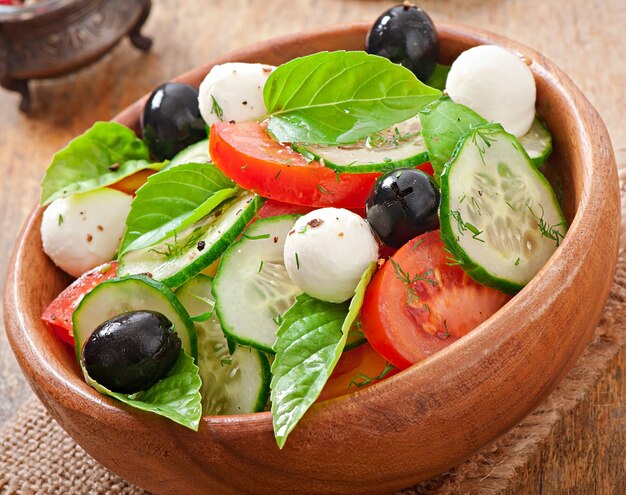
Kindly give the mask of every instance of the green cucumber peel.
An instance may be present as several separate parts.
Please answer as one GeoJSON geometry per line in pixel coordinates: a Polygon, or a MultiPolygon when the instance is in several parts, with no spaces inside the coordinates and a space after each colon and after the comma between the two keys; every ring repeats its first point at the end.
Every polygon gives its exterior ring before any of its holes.
{"type": "Polygon", "coordinates": [[[535,117],[535,118],[528,132],[523,136],[519,138],[519,141],[527,152],[534,165],[538,168],[546,162],[552,152],[552,137],[546,126],[539,118],[535,117]]]}
{"type": "Polygon", "coordinates": [[[262,411],[265,407],[269,395],[270,371],[269,363],[266,355],[251,348],[240,346],[229,347],[219,321],[212,309],[214,305],[212,290],[213,279],[201,273],[176,290],[176,295],[190,314],[203,314],[207,308],[211,309],[209,318],[200,320],[192,318],[195,323],[198,339],[198,365],[200,369],[200,376],[203,383],[201,390],[204,415],[233,414],[242,414],[262,411]]]}
{"type": "Polygon", "coordinates": [[[264,101],[269,115],[268,132],[281,142],[320,144],[345,144],[352,143],[412,117],[423,107],[441,96],[441,91],[423,84],[408,69],[385,58],[359,51],[322,52],[297,58],[278,67],[269,77],[264,88],[264,101]]]}
{"type": "Polygon", "coordinates": [[[164,378],[146,390],[131,394],[125,394],[111,391],[89,377],[81,362],[81,366],[86,382],[100,393],[114,398],[134,408],[160,415],[197,432],[202,413],[201,396],[200,392],[201,382],[198,366],[194,363],[194,359],[181,350],[177,362],[164,378]]]}
{"type": "Polygon", "coordinates": [[[221,256],[242,232],[263,203],[264,199],[246,190],[238,190],[234,197],[228,199],[218,208],[199,221],[183,230],[180,235],[174,234],[151,247],[127,252],[119,260],[118,274],[122,276],[134,274],[148,273],[169,287],[178,287],[210,265],[221,256]]]}
{"type": "MultiPolygon", "coordinates": [[[[468,132],[480,126],[488,124],[487,120],[469,108],[453,101],[448,97],[444,97],[421,110],[419,114],[422,127],[422,133],[434,172],[434,179],[438,182],[446,164],[451,158],[461,138],[468,132]]],[[[552,149],[552,139],[547,127],[536,117],[527,134],[519,138],[519,142],[529,155],[533,163],[537,167],[541,166],[550,156],[552,149]]]]}
{"type": "Polygon", "coordinates": [[[147,181],[137,192],[131,204],[131,209],[126,220],[126,230],[119,249],[120,257],[127,252],[151,246],[178,233],[207,215],[225,200],[233,196],[236,192],[235,184],[213,165],[205,163],[190,163],[164,170],[149,177],[147,181]]]}
{"type": "Polygon", "coordinates": [[[101,311],[97,322],[91,322],[90,334],[99,325],[110,318],[128,311],[143,309],[157,311],[163,314],[174,322],[177,318],[184,329],[175,325],[175,330],[181,340],[182,347],[192,358],[197,359],[197,338],[194,325],[185,309],[170,289],[165,285],[144,275],[132,275],[107,280],[99,284],[86,294],[72,315],[73,330],[76,358],[81,362],[82,348],[89,336],[82,332],[83,325],[81,319],[83,310],[91,304],[93,299],[102,298],[101,304],[95,304],[101,311]],[[122,291],[125,287],[134,289],[128,291],[128,297],[120,298],[115,304],[111,305],[111,300],[118,291],[122,291]],[[133,300],[132,295],[141,290],[145,291],[136,304],[133,300]],[[152,299],[148,305],[148,294],[161,300],[152,299]],[[101,297],[111,290],[106,298],[101,297]]]}
{"type": "Polygon", "coordinates": [[[147,145],[135,135],[133,131],[122,125],[114,122],[97,122],[83,134],[75,138],[64,148],[55,154],[42,180],[40,204],[44,206],[57,199],[67,197],[74,194],[87,192],[111,185],[141,170],[148,169],[161,170],[166,163],[151,163],[147,145]]]}
{"type": "Polygon", "coordinates": [[[300,215],[294,214],[287,214],[257,220],[244,231],[241,237],[224,252],[213,285],[213,293],[215,300],[215,311],[227,338],[240,345],[248,346],[272,355],[276,331],[280,325],[281,317],[293,304],[296,298],[302,291],[291,281],[284,266],[283,253],[284,242],[300,215]]]}
{"type": "Polygon", "coordinates": [[[384,173],[401,167],[414,167],[429,161],[429,156],[421,132],[420,118],[416,116],[382,131],[368,136],[364,139],[349,145],[333,146],[292,143],[292,148],[310,160],[315,160],[340,173],[362,173],[379,172],[384,173]]]}
{"type": "Polygon", "coordinates": [[[567,223],[551,185],[536,167],[517,138],[504,130],[500,124],[487,124],[473,129],[461,138],[441,176],[440,228],[442,237],[450,256],[450,263],[458,264],[477,282],[513,295],[523,288],[541,268],[560,244],[567,231],[567,223]],[[523,243],[530,243],[533,253],[527,254],[523,243]]]}
{"type": "Polygon", "coordinates": [[[277,332],[277,338],[274,348],[276,355],[272,368],[271,393],[273,424],[277,445],[282,449],[290,433],[309,408],[319,396],[343,352],[350,329],[358,316],[363,301],[365,290],[376,269],[376,264],[372,263],[362,276],[351,301],[339,304],[320,301],[306,294],[298,296],[293,306],[284,314],[282,322],[277,332]]]}

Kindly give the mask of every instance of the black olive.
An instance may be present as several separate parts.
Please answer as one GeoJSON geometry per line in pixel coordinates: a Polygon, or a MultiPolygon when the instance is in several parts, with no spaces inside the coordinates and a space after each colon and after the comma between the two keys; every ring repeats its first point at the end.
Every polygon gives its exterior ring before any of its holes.
{"type": "Polygon", "coordinates": [[[402,65],[410,70],[422,81],[426,82],[434,70],[439,56],[439,38],[435,27],[430,17],[421,9],[406,2],[386,11],[379,17],[370,30],[366,39],[366,49],[368,53],[382,56],[402,65]]]}
{"type": "Polygon", "coordinates": [[[366,211],[367,219],[373,229],[382,241],[386,244],[393,247],[400,247],[413,238],[425,232],[437,229],[439,225],[438,214],[438,209],[440,201],[440,191],[428,174],[417,169],[408,168],[394,170],[385,174],[378,179],[368,197],[366,204],[366,211]]]}
{"type": "Polygon", "coordinates": [[[154,158],[161,161],[172,158],[177,153],[188,146],[206,138],[205,124],[200,114],[198,102],[198,90],[192,86],[180,83],[165,83],[157,88],[151,95],[144,108],[141,121],[142,136],[154,158]]]}
{"type": "Polygon", "coordinates": [[[174,331],[172,322],[161,313],[145,310],[128,312],[115,316],[99,325],[84,344],[82,354],[83,365],[89,376],[100,384],[114,392],[127,393],[134,393],[148,388],[167,375],[178,359],[181,346],[180,338],[174,331]]]}

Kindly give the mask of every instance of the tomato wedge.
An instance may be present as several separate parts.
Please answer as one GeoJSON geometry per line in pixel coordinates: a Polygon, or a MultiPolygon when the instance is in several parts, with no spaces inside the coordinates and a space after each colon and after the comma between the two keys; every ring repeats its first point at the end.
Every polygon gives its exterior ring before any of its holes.
{"type": "Polygon", "coordinates": [[[307,206],[324,207],[363,208],[369,192],[380,173],[355,174],[339,174],[315,161],[310,162],[297,152],[273,139],[268,135],[264,126],[255,122],[249,122],[233,124],[222,122],[213,125],[210,132],[210,154],[217,167],[240,186],[253,191],[264,197],[283,202],[307,206]]]}
{"type": "Polygon", "coordinates": [[[365,343],[349,351],[344,352],[321,393],[318,400],[324,400],[348,394],[382,380],[399,372],[397,368],[390,367],[388,362],[381,356],[374,349],[370,344],[365,343]]]}
{"type": "Polygon", "coordinates": [[[367,288],[361,312],[362,329],[369,342],[384,358],[402,370],[422,360],[449,345],[472,330],[502,307],[511,297],[493,289],[480,285],[468,276],[459,266],[451,265],[438,230],[421,235],[410,241],[397,251],[376,274],[367,288]]]}
{"type": "Polygon", "coordinates": [[[74,346],[72,315],[75,310],[84,296],[97,285],[104,281],[115,277],[117,273],[118,263],[115,261],[97,267],[83,274],[55,298],[44,311],[41,318],[51,330],[57,334],[63,341],[74,346]]]}

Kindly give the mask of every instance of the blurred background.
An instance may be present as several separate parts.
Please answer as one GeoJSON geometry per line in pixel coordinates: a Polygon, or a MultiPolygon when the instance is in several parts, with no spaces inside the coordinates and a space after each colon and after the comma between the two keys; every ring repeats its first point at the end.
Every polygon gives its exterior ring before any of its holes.
{"type": "MultiPolygon", "coordinates": [[[[72,75],[56,79],[32,81],[30,85],[32,98],[30,114],[19,112],[20,95],[0,88],[0,273],[2,285],[12,249],[20,227],[37,202],[40,177],[54,152],[97,120],[108,120],[129,104],[164,81],[227,52],[271,38],[341,23],[360,21],[371,23],[385,10],[397,2],[375,0],[184,0],[155,0],[142,33],[154,40],[150,52],[138,51],[126,37],[102,59],[72,75]]],[[[626,43],[623,31],[626,21],[626,2],[622,0],[555,0],[540,2],[528,0],[424,0],[418,3],[436,22],[458,22],[493,31],[525,44],[544,54],[565,70],[599,110],[607,124],[616,148],[618,164],[626,163],[626,125],[623,115],[626,104],[624,55],[626,43]]],[[[2,330],[0,337],[0,427],[31,393],[23,381],[2,330]]],[[[0,46],[0,60],[8,55],[0,46]]],[[[0,0],[0,5],[10,1],[0,0]]]]}

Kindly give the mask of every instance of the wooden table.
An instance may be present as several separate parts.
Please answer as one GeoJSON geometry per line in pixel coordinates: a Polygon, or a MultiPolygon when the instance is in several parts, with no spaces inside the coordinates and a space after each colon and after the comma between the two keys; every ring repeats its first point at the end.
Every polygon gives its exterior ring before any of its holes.
{"type": "MultiPolygon", "coordinates": [[[[377,0],[267,0],[263,2],[240,0],[186,1],[158,0],[144,30],[155,42],[151,53],[146,55],[134,50],[126,40],[101,62],[71,77],[33,84],[33,112],[29,117],[19,113],[17,95],[0,92],[0,249],[0,272],[3,284],[9,255],[21,225],[38,199],[40,177],[54,152],[97,120],[107,120],[131,102],[163,81],[221,54],[272,37],[341,22],[375,19],[391,3],[377,0]]],[[[626,48],[626,2],[622,0],[554,0],[547,2],[516,0],[425,0],[420,4],[437,21],[456,21],[497,32],[526,44],[548,56],[565,70],[599,110],[608,125],[622,175],[626,176],[626,65],[623,59],[626,48]]],[[[623,332],[616,337],[617,344],[603,354],[603,371],[575,402],[569,405],[541,436],[532,455],[512,473],[502,474],[516,479],[507,493],[562,493],[570,487],[569,493],[626,493],[626,386],[626,345],[623,332]]],[[[2,331],[0,335],[0,427],[31,394],[22,378],[2,331]]]]}

